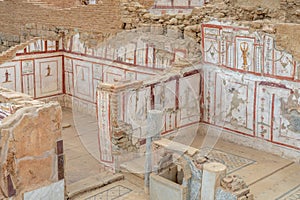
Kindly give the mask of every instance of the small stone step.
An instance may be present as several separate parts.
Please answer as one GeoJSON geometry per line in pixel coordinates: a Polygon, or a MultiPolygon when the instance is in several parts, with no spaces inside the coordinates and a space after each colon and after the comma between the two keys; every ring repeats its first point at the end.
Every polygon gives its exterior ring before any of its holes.
{"type": "Polygon", "coordinates": [[[144,178],[145,168],[145,158],[146,157],[142,156],[141,157],[134,159],[128,161],[121,164],[120,167],[122,172],[130,173],[141,178],[144,178]]]}

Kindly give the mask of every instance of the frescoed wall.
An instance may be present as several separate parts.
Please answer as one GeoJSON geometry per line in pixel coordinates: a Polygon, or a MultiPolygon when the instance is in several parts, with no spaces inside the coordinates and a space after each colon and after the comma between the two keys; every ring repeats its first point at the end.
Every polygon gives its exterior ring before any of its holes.
{"type": "Polygon", "coordinates": [[[288,80],[299,80],[299,76],[297,72],[299,71],[296,66],[296,61],[294,60],[292,55],[284,51],[277,50],[275,47],[275,43],[274,38],[270,35],[257,32],[251,33],[249,32],[249,28],[226,25],[212,24],[204,24],[202,33],[203,43],[203,58],[204,62],[235,70],[235,71],[251,73],[261,76],[271,77],[288,80]]]}
{"type": "Polygon", "coordinates": [[[125,81],[142,80],[149,78],[168,66],[166,63],[171,63],[176,56],[174,52],[170,59],[171,60],[159,62],[159,59],[155,56],[156,52],[154,46],[149,46],[144,42],[140,41],[122,46],[114,47],[104,45],[96,49],[87,48],[80,40],[78,33],[64,42],[62,37],[59,41],[42,40],[38,39],[31,43],[23,49],[18,51],[14,60],[0,65],[0,76],[1,86],[17,91],[28,94],[36,99],[59,100],[62,105],[69,107],[75,106],[75,108],[81,111],[85,110],[89,113],[96,111],[96,88],[99,82],[114,83],[125,81]],[[129,66],[136,66],[134,69],[129,66]]]}
{"type": "Polygon", "coordinates": [[[31,96],[36,99],[44,98],[53,96],[58,95],[63,93],[63,55],[59,52],[63,50],[62,45],[62,40],[58,41],[41,40],[37,40],[31,43],[26,47],[16,53],[16,57],[11,62],[7,62],[1,65],[0,66],[0,76],[1,86],[7,88],[30,95],[31,96]]]}
{"type": "Polygon", "coordinates": [[[155,106],[166,107],[164,131],[166,133],[176,129],[176,128],[190,124],[198,123],[200,118],[199,107],[199,103],[193,103],[194,94],[190,96],[186,94],[190,92],[184,89],[194,84],[199,84],[200,78],[199,72],[194,76],[187,75],[181,80],[174,78],[162,82],[158,80],[153,84],[135,90],[115,99],[110,94],[97,89],[100,83],[106,84],[113,87],[130,83],[136,81],[146,81],[159,74],[163,74],[163,70],[170,68],[172,63],[187,56],[188,50],[166,42],[163,48],[160,41],[156,41],[156,36],[152,36],[151,40],[146,40],[147,34],[137,39],[141,34],[126,35],[130,40],[126,39],[120,43],[108,42],[97,48],[88,48],[81,40],[80,35],[76,34],[68,39],[62,38],[58,41],[53,41],[37,39],[30,43],[25,47],[17,52],[16,57],[10,62],[0,65],[2,86],[28,94],[34,98],[46,101],[55,100],[60,102],[62,106],[70,107],[75,111],[98,116],[100,161],[107,163],[111,168],[113,161],[111,143],[111,135],[112,127],[121,129],[115,125],[119,122],[125,126],[132,124],[133,135],[138,143],[144,141],[146,115],[147,111],[155,106]],[[111,101],[116,102],[120,101],[120,105],[111,109],[111,101]],[[192,119],[187,116],[189,112],[193,112],[192,119]],[[115,111],[119,112],[114,115],[115,111]]]}
{"type": "Polygon", "coordinates": [[[146,134],[146,119],[148,110],[153,109],[164,110],[164,121],[163,134],[167,133],[181,127],[191,124],[199,122],[200,118],[200,107],[199,103],[200,83],[200,75],[199,71],[195,71],[195,74],[191,74],[181,77],[174,77],[174,79],[155,83],[150,86],[135,90],[127,94],[124,103],[124,121],[131,124],[136,132],[135,135],[140,138],[143,138],[146,134]]]}
{"type": "Polygon", "coordinates": [[[163,124],[161,136],[181,129],[187,126],[198,124],[201,116],[200,109],[200,98],[201,78],[199,66],[193,66],[183,72],[179,70],[167,76],[162,76],[158,75],[145,82],[137,81],[121,84],[111,84],[103,83],[98,90],[98,121],[100,125],[99,138],[102,161],[109,166],[115,167],[112,149],[131,152],[135,151],[138,152],[140,144],[144,144],[147,132],[147,115],[149,110],[154,109],[163,111],[163,124]]]}
{"type": "Polygon", "coordinates": [[[299,89],[300,85],[299,78],[299,64],[294,60],[292,55],[284,51],[277,50],[273,37],[270,35],[256,32],[250,33],[248,29],[244,27],[238,27],[213,23],[215,24],[203,24],[203,58],[205,63],[210,64],[204,68],[203,77],[204,81],[203,102],[203,121],[209,124],[213,124],[239,134],[262,139],[281,146],[299,150],[300,143],[299,140],[300,131],[299,127],[300,117],[300,100],[299,89]]]}
{"type": "MultiPolygon", "coordinates": [[[[119,63],[126,64],[130,66],[144,67],[161,70],[169,67],[172,62],[176,59],[176,51],[184,52],[185,48],[181,49],[170,48],[167,56],[160,51],[162,50],[150,41],[148,43],[147,39],[139,38],[133,39],[129,32],[128,35],[130,36],[124,35],[124,37],[128,37],[126,41],[122,36],[115,38],[115,41],[110,41],[102,45],[97,48],[93,49],[84,46],[84,45],[80,40],[80,35],[78,34],[74,35],[70,40],[68,40],[65,46],[65,51],[69,53],[76,54],[85,55],[89,57],[93,57],[103,61],[110,61],[115,63],[119,63]],[[117,42],[119,38],[121,40],[118,44],[117,42]],[[165,56],[161,56],[162,53],[165,56]]],[[[133,37],[138,37],[139,35],[137,34],[133,37]]],[[[184,55],[179,55],[185,57],[185,53],[183,53],[184,55]]]]}
{"type": "Polygon", "coordinates": [[[81,40],[79,33],[67,40],[52,41],[36,40],[18,52],[16,56],[12,61],[0,65],[0,80],[1,86],[25,93],[37,99],[58,100],[64,106],[71,107],[75,110],[98,115],[98,119],[100,144],[99,148],[101,160],[112,166],[114,148],[107,148],[113,139],[118,147],[124,139],[124,135],[130,136],[130,144],[123,146],[130,151],[145,141],[147,112],[151,109],[164,109],[164,120],[163,135],[200,122],[223,128],[236,134],[251,138],[259,138],[282,147],[286,147],[299,150],[300,97],[299,84],[300,64],[296,62],[291,54],[277,49],[273,36],[268,34],[257,32],[250,32],[247,27],[236,26],[213,22],[202,25],[202,40],[203,64],[186,68],[182,71],[178,68],[170,73],[165,71],[182,58],[186,58],[189,53],[189,49],[180,48],[170,45],[161,47],[155,42],[142,39],[129,40],[122,45],[115,43],[107,43],[95,49],[88,48],[81,40]]]}

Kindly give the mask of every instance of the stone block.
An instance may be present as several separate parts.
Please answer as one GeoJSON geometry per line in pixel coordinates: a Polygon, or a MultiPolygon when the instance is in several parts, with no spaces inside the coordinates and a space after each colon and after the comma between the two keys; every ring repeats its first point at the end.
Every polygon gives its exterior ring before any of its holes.
{"type": "Polygon", "coordinates": [[[29,188],[33,186],[37,186],[39,185],[41,186],[46,184],[44,183],[50,183],[52,179],[53,174],[56,170],[53,165],[53,156],[49,156],[44,158],[32,160],[33,159],[23,160],[19,161],[17,165],[18,170],[18,174],[17,175],[19,179],[17,186],[18,189],[29,188]]]}
{"type": "Polygon", "coordinates": [[[234,193],[237,197],[241,197],[244,196],[250,192],[250,189],[248,188],[244,188],[246,189],[243,189],[239,191],[234,193]]]}

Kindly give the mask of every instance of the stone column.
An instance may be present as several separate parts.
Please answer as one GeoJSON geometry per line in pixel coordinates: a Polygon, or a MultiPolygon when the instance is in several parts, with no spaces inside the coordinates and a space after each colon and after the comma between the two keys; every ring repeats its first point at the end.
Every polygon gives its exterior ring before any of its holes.
{"type": "Polygon", "coordinates": [[[149,193],[149,180],[150,174],[152,170],[152,154],[151,150],[152,144],[152,138],[158,135],[161,131],[163,127],[163,112],[158,110],[150,110],[148,111],[147,120],[147,126],[146,145],[146,151],[145,170],[145,177],[144,181],[145,191],[147,193],[149,193]]]}
{"type": "Polygon", "coordinates": [[[217,187],[220,186],[221,179],[226,176],[226,166],[220,163],[214,162],[210,163],[208,163],[204,164],[203,169],[202,185],[201,190],[201,200],[215,200],[215,195],[217,187]]]}

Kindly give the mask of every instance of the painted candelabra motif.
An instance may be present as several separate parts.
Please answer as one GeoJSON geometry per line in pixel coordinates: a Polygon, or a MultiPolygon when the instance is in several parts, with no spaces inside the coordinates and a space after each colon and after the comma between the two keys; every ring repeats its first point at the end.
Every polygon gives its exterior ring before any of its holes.
{"type": "Polygon", "coordinates": [[[244,70],[248,70],[248,57],[247,59],[249,47],[247,42],[242,42],[240,45],[240,50],[242,51],[243,65],[244,66],[242,66],[244,70]]]}
{"type": "Polygon", "coordinates": [[[257,108],[257,112],[256,125],[257,123],[256,130],[256,136],[264,139],[270,140],[271,136],[272,110],[272,95],[274,95],[261,84],[259,84],[257,88],[257,92],[259,95],[257,99],[256,100],[257,108]]]}
{"type": "Polygon", "coordinates": [[[253,60],[254,60],[254,54],[255,56],[254,50],[255,38],[251,37],[245,37],[238,36],[235,40],[237,47],[235,58],[236,67],[238,70],[251,71],[259,70],[261,68],[259,67],[255,68],[253,60]]]}

